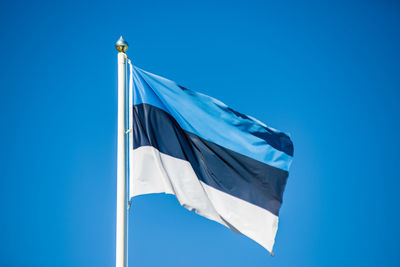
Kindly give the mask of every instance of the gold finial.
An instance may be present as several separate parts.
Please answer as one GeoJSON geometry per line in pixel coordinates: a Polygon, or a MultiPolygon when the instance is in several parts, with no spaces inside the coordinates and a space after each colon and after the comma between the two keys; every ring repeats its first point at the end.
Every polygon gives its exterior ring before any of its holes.
{"type": "Polygon", "coordinates": [[[124,40],[122,36],[121,36],[117,42],[116,42],[115,46],[118,51],[119,52],[123,52],[123,53],[127,51],[128,47],[128,43],[124,40]]]}

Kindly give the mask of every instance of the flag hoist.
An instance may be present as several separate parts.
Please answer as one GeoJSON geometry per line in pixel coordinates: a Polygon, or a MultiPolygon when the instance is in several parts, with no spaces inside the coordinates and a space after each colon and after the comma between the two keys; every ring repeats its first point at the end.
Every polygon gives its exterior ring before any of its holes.
{"type": "Polygon", "coordinates": [[[118,110],[117,141],[117,205],[116,228],[116,267],[125,267],[126,255],[126,187],[125,164],[125,90],[125,75],[127,58],[125,53],[128,48],[128,44],[121,36],[115,46],[118,52],[118,110]]]}

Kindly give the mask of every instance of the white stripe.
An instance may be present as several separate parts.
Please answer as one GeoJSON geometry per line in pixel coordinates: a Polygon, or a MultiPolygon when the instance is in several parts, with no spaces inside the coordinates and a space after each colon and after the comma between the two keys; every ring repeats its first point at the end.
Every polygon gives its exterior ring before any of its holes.
{"type": "Polygon", "coordinates": [[[278,224],[278,217],[270,212],[250,203],[209,186],[199,180],[189,162],[184,160],[178,159],[162,153],[153,147],[149,146],[143,146],[132,151],[130,162],[131,175],[130,184],[130,198],[138,195],[154,193],[163,193],[174,194],[182,206],[205,217],[218,222],[249,237],[271,252],[273,247],[278,224]]]}

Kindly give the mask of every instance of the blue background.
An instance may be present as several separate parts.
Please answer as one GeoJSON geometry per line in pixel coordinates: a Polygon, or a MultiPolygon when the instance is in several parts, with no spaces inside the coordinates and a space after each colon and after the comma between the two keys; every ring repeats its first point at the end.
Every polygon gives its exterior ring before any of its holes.
{"type": "Polygon", "coordinates": [[[399,243],[400,235],[398,153],[399,149],[400,29],[400,6],[397,1],[133,1],[63,1],[3,1],[0,5],[0,148],[0,266],[114,266],[115,253],[116,163],[116,52],[113,45],[122,33],[130,44],[128,54],[139,67],[176,81],[186,87],[213,96],[243,113],[251,115],[278,129],[291,133],[295,146],[295,155],[282,206],[274,258],[254,242],[182,208],[173,197],[164,195],[143,196],[136,198],[129,219],[129,262],[131,266],[400,266],[399,243]]]}

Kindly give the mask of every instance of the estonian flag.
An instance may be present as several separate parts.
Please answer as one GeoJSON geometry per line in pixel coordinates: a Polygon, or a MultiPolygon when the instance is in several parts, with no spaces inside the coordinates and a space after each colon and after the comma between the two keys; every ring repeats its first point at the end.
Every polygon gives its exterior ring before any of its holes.
{"type": "Polygon", "coordinates": [[[237,232],[244,234],[272,252],[278,224],[278,215],[293,153],[293,145],[288,135],[267,126],[256,119],[233,110],[220,101],[200,93],[189,90],[172,81],[150,73],[131,65],[130,124],[132,131],[130,135],[130,175],[129,198],[142,194],[159,193],[174,194],[182,206],[200,215],[224,225],[237,232]]]}

